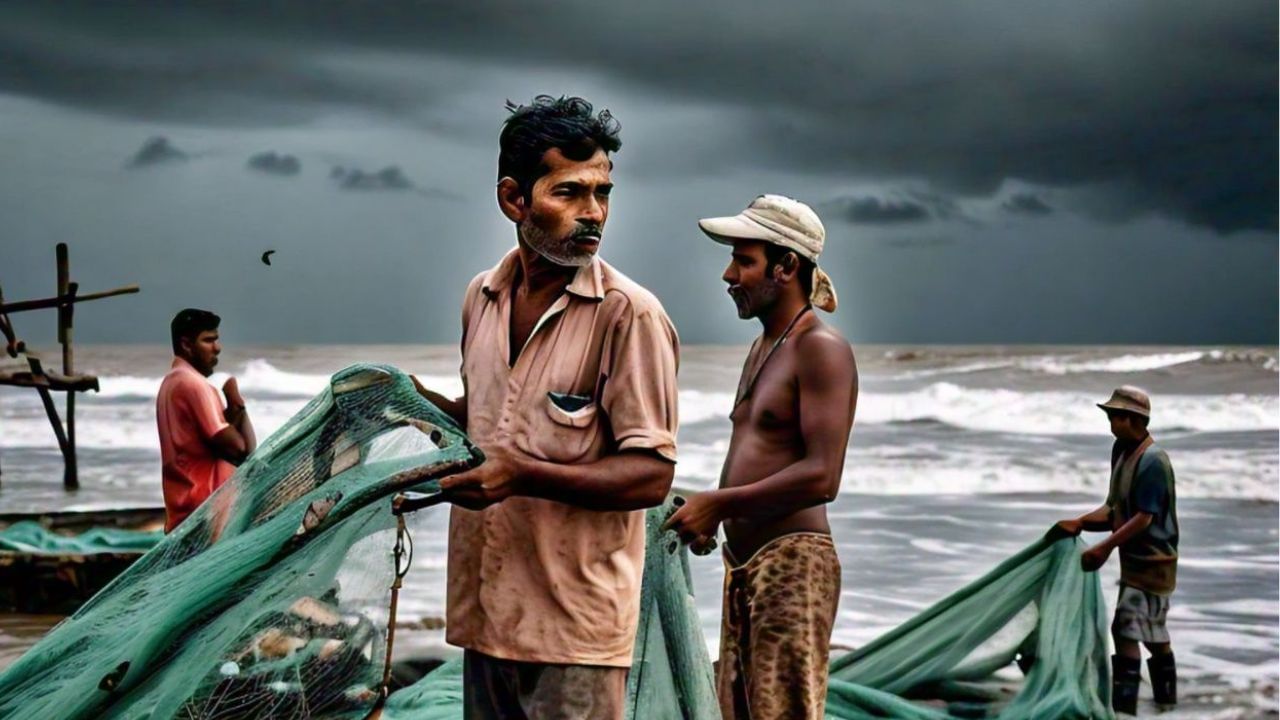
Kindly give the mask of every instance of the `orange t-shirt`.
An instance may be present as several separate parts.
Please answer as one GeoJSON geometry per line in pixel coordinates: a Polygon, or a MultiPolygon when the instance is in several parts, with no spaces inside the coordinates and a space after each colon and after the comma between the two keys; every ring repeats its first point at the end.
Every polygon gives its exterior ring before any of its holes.
{"type": "Polygon", "coordinates": [[[192,366],[182,358],[175,358],[170,371],[164,378],[157,397],[156,416],[161,449],[163,494],[166,508],[166,533],[171,531],[198,507],[234,473],[235,467],[213,455],[210,439],[229,425],[224,416],[224,407],[217,390],[192,366]]]}

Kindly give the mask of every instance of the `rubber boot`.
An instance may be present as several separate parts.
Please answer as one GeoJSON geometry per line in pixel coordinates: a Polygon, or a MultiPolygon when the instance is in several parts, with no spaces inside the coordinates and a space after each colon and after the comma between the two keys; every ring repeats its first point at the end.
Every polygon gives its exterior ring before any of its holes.
{"type": "Polygon", "coordinates": [[[1141,660],[1116,654],[1112,656],[1112,707],[1116,712],[1136,715],[1138,694],[1140,681],[1141,660]]]}
{"type": "Polygon", "coordinates": [[[1159,705],[1171,706],[1177,704],[1177,678],[1175,656],[1171,653],[1160,655],[1154,655],[1148,659],[1148,666],[1155,702],[1159,705]]]}

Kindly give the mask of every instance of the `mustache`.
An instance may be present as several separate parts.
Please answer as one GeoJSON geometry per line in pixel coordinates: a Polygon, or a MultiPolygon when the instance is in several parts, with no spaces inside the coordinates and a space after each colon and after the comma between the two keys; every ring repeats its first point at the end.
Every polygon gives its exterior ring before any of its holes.
{"type": "Polygon", "coordinates": [[[579,223],[577,228],[574,231],[571,236],[574,239],[590,236],[598,237],[602,237],[603,233],[602,226],[595,224],[587,224],[579,223]]]}

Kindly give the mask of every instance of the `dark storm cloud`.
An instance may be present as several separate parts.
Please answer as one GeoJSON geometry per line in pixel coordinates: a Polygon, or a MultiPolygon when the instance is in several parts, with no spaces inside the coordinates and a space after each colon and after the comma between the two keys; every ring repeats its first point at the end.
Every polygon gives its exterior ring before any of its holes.
{"type": "Polygon", "coordinates": [[[414,184],[398,166],[389,166],[375,172],[368,172],[352,168],[339,167],[332,168],[330,177],[336,181],[339,187],[345,190],[364,191],[389,190],[408,190],[414,188],[414,184]]]}
{"type": "Polygon", "coordinates": [[[422,120],[460,88],[433,85],[430,73],[412,72],[414,58],[587,73],[676,106],[694,104],[716,108],[719,122],[745,131],[670,138],[674,155],[715,171],[746,163],[784,171],[878,180],[915,179],[948,194],[989,195],[1010,178],[1050,187],[1124,185],[1126,193],[1110,201],[1121,219],[1155,211],[1221,232],[1276,228],[1277,7],[1266,0],[1209,3],[1198,0],[1134,0],[1112,3],[955,3],[802,2],[754,5],[747,13],[734,1],[619,3],[603,14],[598,4],[572,0],[548,10],[515,13],[502,2],[231,2],[179,9],[99,3],[11,4],[0,10],[0,89],[126,116],[246,125],[303,122],[338,106],[366,109],[422,120]],[[402,72],[383,72],[333,59],[379,49],[403,63],[402,72]]]}
{"type": "Polygon", "coordinates": [[[185,161],[189,158],[188,154],[176,148],[166,137],[156,136],[148,139],[128,161],[127,166],[131,168],[141,168],[185,161]]]}
{"type": "Polygon", "coordinates": [[[1053,212],[1053,208],[1043,201],[1039,196],[1032,193],[1019,193],[1012,196],[1001,205],[1005,211],[1016,214],[1037,215],[1046,215],[1053,212]]]}
{"type": "Polygon", "coordinates": [[[882,199],[877,197],[841,198],[824,204],[820,209],[833,216],[847,222],[866,224],[892,224],[924,221],[931,218],[929,211],[921,204],[907,200],[882,199]]]}
{"type": "Polygon", "coordinates": [[[291,155],[277,153],[272,150],[252,155],[247,162],[247,168],[268,174],[284,176],[295,176],[301,172],[301,161],[296,157],[291,155]]]}
{"type": "Polygon", "coordinates": [[[969,224],[979,224],[975,220],[964,213],[956,199],[936,192],[926,192],[918,190],[910,190],[905,193],[907,197],[927,208],[933,217],[946,220],[959,220],[969,224]]]}

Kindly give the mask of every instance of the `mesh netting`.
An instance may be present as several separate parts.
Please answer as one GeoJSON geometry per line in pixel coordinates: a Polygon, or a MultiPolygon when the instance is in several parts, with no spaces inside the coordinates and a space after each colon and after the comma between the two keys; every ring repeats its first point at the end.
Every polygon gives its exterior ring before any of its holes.
{"type": "MultiPolygon", "coordinates": [[[[420,397],[408,377],[389,367],[362,365],[339,372],[326,390],[262,445],[230,481],[185,522],[0,676],[0,718],[325,718],[356,720],[379,708],[396,532],[389,497],[404,489],[438,493],[436,478],[479,461],[479,453],[450,419],[420,397]]],[[[929,720],[974,717],[1066,719],[1110,718],[1105,607],[1098,577],[1080,570],[1081,540],[1045,538],[874,642],[832,662],[827,714],[838,720],[894,718],[929,720]]],[[[719,717],[710,663],[691,590],[687,552],[660,525],[671,503],[649,511],[640,622],[628,690],[628,716],[634,720],[710,720],[719,717]]],[[[451,662],[389,697],[380,712],[386,720],[453,720],[462,716],[461,662],[451,662]]]]}
{"type": "Polygon", "coordinates": [[[439,489],[433,479],[479,461],[478,453],[452,421],[418,395],[408,377],[389,367],[362,365],[335,374],[328,388],[261,446],[222,488],[174,531],[0,676],[0,718],[262,718],[363,717],[375,705],[382,676],[390,586],[395,572],[391,550],[397,537],[389,497],[409,487],[428,492],[439,489]]]}
{"type": "Polygon", "coordinates": [[[938,720],[979,717],[1055,719],[1110,718],[1106,609],[1097,573],[1085,573],[1079,564],[1083,540],[1045,538],[1005,561],[983,577],[956,592],[866,646],[831,662],[827,717],[848,720],[891,717],[912,720],[938,720]]]}
{"type": "MultiPolygon", "coordinates": [[[[1009,720],[1108,720],[1114,717],[1110,709],[1105,608],[1097,575],[1084,573],[1079,562],[1082,540],[1046,538],[1023,550],[980,578],[864,647],[832,661],[826,712],[828,720],[1002,718],[1009,720]]],[[[645,600],[633,667],[628,684],[630,719],[714,720],[719,717],[710,668],[689,590],[686,555],[662,550],[673,538],[656,536],[652,523],[659,515],[652,512],[643,591],[645,600]]],[[[418,683],[390,696],[387,720],[454,720],[462,716],[460,664],[448,664],[418,683]]]]}
{"type": "Polygon", "coordinates": [[[145,552],[154,547],[163,538],[163,533],[156,531],[140,531],[111,528],[94,528],[74,536],[67,536],[56,533],[34,521],[24,520],[0,530],[0,552],[7,552],[56,555],[61,554],[77,554],[81,555],[126,552],[145,552]]]}
{"type": "MultiPolygon", "coordinates": [[[[646,519],[647,532],[646,555],[641,595],[641,612],[631,670],[628,675],[626,712],[629,720],[718,720],[720,716],[715,692],[712,666],[694,602],[687,550],[672,531],[661,532],[660,526],[674,509],[670,500],[661,507],[649,509],[646,519]]],[[[381,715],[381,720],[459,720],[462,716],[462,662],[457,660],[445,664],[416,683],[391,694],[381,715]]]]}

